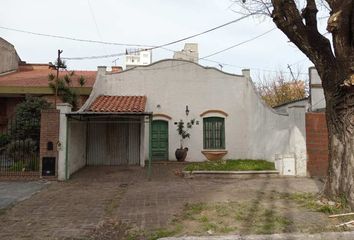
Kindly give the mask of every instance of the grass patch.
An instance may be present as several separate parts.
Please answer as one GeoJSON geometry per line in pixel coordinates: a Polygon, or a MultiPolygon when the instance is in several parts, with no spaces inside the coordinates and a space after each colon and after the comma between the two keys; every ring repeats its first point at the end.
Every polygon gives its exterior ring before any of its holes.
{"type": "MultiPolygon", "coordinates": [[[[172,227],[166,228],[156,229],[152,231],[146,231],[141,229],[139,230],[135,229],[128,230],[126,236],[122,238],[118,238],[116,239],[127,240],[138,240],[142,239],[147,240],[156,240],[161,238],[174,236],[178,234],[181,230],[181,226],[179,225],[175,225],[172,227]]],[[[104,238],[107,239],[112,239],[110,238],[104,238]]],[[[102,238],[98,238],[96,239],[100,239],[102,238]]]]}
{"type": "MultiPolygon", "coordinates": [[[[332,209],[332,206],[323,205],[319,204],[317,195],[308,193],[296,193],[286,194],[272,191],[268,199],[273,204],[265,203],[255,203],[251,201],[246,201],[234,202],[230,201],[224,202],[201,202],[185,204],[182,210],[165,228],[152,230],[128,228],[120,224],[114,224],[105,228],[112,236],[120,235],[120,238],[104,238],[108,239],[137,240],[139,239],[154,240],[161,238],[174,236],[177,237],[186,235],[190,236],[240,234],[269,234],[299,231],[309,233],[329,231],[342,231],[346,230],[333,227],[339,222],[327,219],[326,215],[321,215],[304,210],[303,208],[324,213],[339,213],[338,209],[332,209]],[[278,207],[278,205],[283,205],[282,198],[296,203],[289,206],[284,206],[278,207]],[[311,216],[311,213],[321,217],[314,220],[310,218],[311,221],[303,220],[306,215],[311,216]],[[301,218],[297,218],[290,212],[298,212],[299,210],[304,213],[300,213],[301,218]],[[325,217],[325,221],[321,218],[325,217]]],[[[346,221],[344,217],[341,221],[346,221]]]]}
{"type": "Polygon", "coordinates": [[[198,215],[204,210],[208,207],[207,206],[205,203],[196,203],[192,204],[186,203],[188,204],[185,204],[183,213],[182,214],[182,218],[185,219],[194,220],[196,215],[198,215]]]}
{"type": "Polygon", "coordinates": [[[278,232],[283,232],[292,222],[274,210],[268,210],[265,208],[261,208],[256,211],[253,208],[250,203],[226,202],[222,202],[218,203],[200,203],[186,204],[180,216],[175,219],[170,227],[173,229],[173,224],[178,224],[180,227],[180,231],[176,231],[174,236],[191,235],[217,235],[241,233],[248,234],[252,233],[267,234],[278,232]]]}
{"type": "Polygon", "coordinates": [[[334,201],[331,202],[326,199],[321,198],[320,196],[315,194],[309,193],[278,193],[280,194],[280,198],[284,199],[288,199],[294,201],[302,207],[306,208],[313,211],[324,213],[329,215],[332,214],[337,214],[346,212],[350,211],[350,210],[345,199],[339,198],[334,201]]]}
{"type": "Polygon", "coordinates": [[[245,159],[241,159],[239,160],[226,160],[212,161],[197,163],[192,163],[186,166],[184,170],[187,171],[210,170],[208,171],[250,171],[271,170],[275,170],[274,162],[270,162],[265,160],[255,160],[245,159]]]}
{"type": "Polygon", "coordinates": [[[174,230],[160,229],[150,234],[149,235],[147,238],[149,240],[156,240],[160,238],[168,237],[173,236],[177,233],[176,230],[174,230]]]}

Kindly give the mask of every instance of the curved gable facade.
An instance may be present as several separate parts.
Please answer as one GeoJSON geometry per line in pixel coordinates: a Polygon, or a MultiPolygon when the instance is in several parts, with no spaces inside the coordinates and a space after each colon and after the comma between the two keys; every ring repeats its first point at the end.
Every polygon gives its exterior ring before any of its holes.
{"type": "MultiPolygon", "coordinates": [[[[206,158],[201,152],[205,150],[205,141],[215,141],[215,146],[220,146],[217,139],[210,140],[206,135],[212,130],[205,128],[204,118],[223,118],[223,132],[224,150],[228,154],[223,158],[230,159],[259,159],[274,160],[278,156],[286,154],[295,154],[299,165],[298,175],[306,174],[305,140],[304,129],[304,122],[299,115],[304,114],[304,109],[294,108],[287,114],[281,114],[277,113],[263,102],[255,91],[252,81],[247,75],[235,75],[222,72],[214,68],[206,68],[195,63],[182,60],[163,60],[150,65],[131,69],[118,73],[106,72],[105,67],[99,67],[96,81],[91,96],[80,111],[84,111],[99,95],[120,96],[147,96],[146,111],[154,114],[156,120],[165,120],[168,124],[168,160],[175,160],[174,154],[180,143],[176,128],[176,122],[182,120],[187,121],[195,118],[195,123],[190,131],[191,137],[184,142],[189,149],[186,161],[202,161],[206,158]],[[189,113],[186,117],[186,106],[188,106],[189,113]],[[167,119],[159,116],[169,116],[167,119]]],[[[148,137],[144,137],[146,159],[148,155],[148,137]]],[[[145,136],[150,132],[145,127],[145,136]]]]}

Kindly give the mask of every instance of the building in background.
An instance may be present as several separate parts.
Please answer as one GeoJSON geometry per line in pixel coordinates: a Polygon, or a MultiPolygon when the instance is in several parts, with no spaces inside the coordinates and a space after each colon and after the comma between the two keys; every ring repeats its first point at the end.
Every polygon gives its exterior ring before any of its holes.
{"type": "Polygon", "coordinates": [[[138,66],[148,65],[152,63],[152,52],[151,50],[141,49],[126,49],[125,62],[125,68],[128,69],[133,67],[138,66]]]}
{"type": "Polygon", "coordinates": [[[318,177],[323,177],[327,175],[328,171],[329,158],[328,143],[328,131],[327,127],[325,110],[326,108],[326,103],[321,79],[315,67],[311,67],[309,70],[309,98],[310,106],[309,110],[306,114],[306,132],[307,154],[308,159],[307,164],[308,175],[318,177]]]}
{"type": "Polygon", "coordinates": [[[288,114],[289,109],[294,108],[301,108],[305,107],[306,111],[305,117],[306,131],[304,136],[306,139],[307,167],[307,175],[313,177],[326,177],[328,170],[329,157],[328,146],[328,130],[327,128],[325,111],[326,107],[326,103],[321,79],[315,67],[309,67],[309,97],[279,105],[273,108],[279,113],[288,114]]]}
{"type": "Polygon", "coordinates": [[[199,55],[198,48],[198,44],[196,43],[186,43],[184,47],[185,48],[180,51],[176,51],[174,54],[173,59],[185,60],[193,62],[198,63],[199,55]]]}
{"type": "MultiPolygon", "coordinates": [[[[37,64],[27,63],[21,60],[12,44],[1,38],[0,39],[0,130],[6,128],[9,121],[14,114],[17,105],[25,100],[26,96],[44,97],[48,102],[53,103],[55,98],[52,90],[49,86],[48,75],[52,74],[56,75],[56,71],[49,68],[49,64],[37,64]]],[[[96,79],[96,75],[97,71],[86,71],[74,70],[75,74],[72,78],[71,87],[78,90],[76,92],[81,96],[77,103],[81,106],[85,102],[91,92],[94,83],[96,79]],[[77,79],[81,76],[85,77],[86,82],[83,87],[79,86],[77,79]]],[[[119,67],[112,67],[112,72],[122,71],[119,67]]],[[[68,73],[68,72],[64,70],[59,73],[61,77],[68,73]]],[[[57,102],[61,102],[60,97],[57,102]]]]}
{"type": "Polygon", "coordinates": [[[0,36],[0,74],[2,74],[17,70],[18,66],[21,61],[13,45],[2,38],[0,36]]]}
{"type": "Polygon", "coordinates": [[[310,94],[309,92],[310,98],[311,111],[323,111],[326,107],[326,103],[324,95],[324,93],[321,80],[319,75],[315,67],[310,67],[309,70],[309,82],[310,88],[309,86],[310,94]]]}

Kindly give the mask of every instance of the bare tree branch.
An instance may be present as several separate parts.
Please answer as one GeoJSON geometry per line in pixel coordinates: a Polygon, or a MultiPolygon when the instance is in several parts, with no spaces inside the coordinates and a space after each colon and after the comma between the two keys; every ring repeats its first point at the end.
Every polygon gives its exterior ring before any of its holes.
{"type": "Polygon", "coordinates": [[[335,1],[331,1],[327,0],[327,2],[334,2],[330,5],[332,10],[328,23],[327,30],[332,33],[335,53],[340,63],[344,64],[344,67],[353,66],[354,61],[347,64],[343,63],[344,59],[346,59],[353,54],[353,45],[354,33],[352,28],[354,28],[352,22],[354,21],[353,18],[352,13],[354,10],[354,4],[352,0],[343,0],[339,2],[335,1]],[[346,45],[352,46],[349,52],[346,45]]]}

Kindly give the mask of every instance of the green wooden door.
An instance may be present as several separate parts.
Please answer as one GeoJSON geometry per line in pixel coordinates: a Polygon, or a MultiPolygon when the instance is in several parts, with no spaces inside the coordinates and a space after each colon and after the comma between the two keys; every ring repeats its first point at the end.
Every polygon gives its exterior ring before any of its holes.
{"type": "Polygon", "coordinates": [[[156,120],[152,122],[152,159],[155,160],[168,160],[168,121],[156,120]]]}

